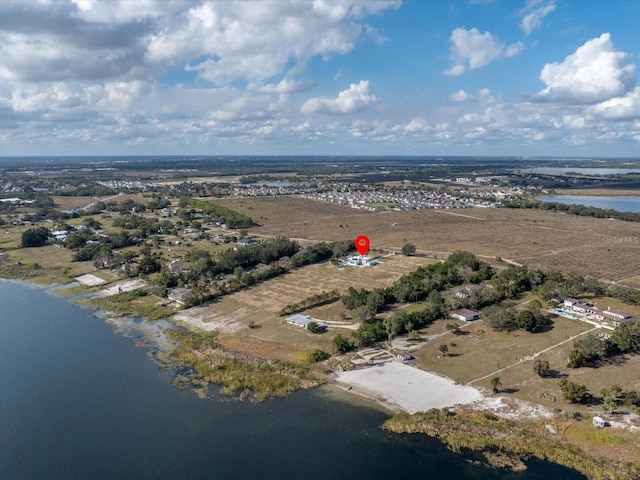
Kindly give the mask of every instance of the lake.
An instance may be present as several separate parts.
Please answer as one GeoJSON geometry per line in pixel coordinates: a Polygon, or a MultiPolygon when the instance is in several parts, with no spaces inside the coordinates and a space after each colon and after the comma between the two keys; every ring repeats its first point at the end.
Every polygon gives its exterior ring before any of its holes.
{"type": "Polygon", "coordinates": [[[535,199],[546,202],[556,202],[566,204],[581,204],[587,206],[605,209],[613,209],[622,212],[640,212],[640,196],[593,196],[571,195],[545,195],[539,196],[535,199]]]}
{"type": "Polygon", "coordinates": [[[387,414],[358,401],[342,400],[325,390],[314,390],[254,405],[212,393],[209,399],[200,399],[190,390],[178,390],[171,385],[172,373],[160,370],[145,348],[134,345],[130,339],[115,333],[113,327],[87,310],[79,308],[45,290],[16,282],[0,281],[0,476],[3,480],[54,479],[321,479],[363,478],[514,479],[581,479],[585,477],[557,465],[531,460],[527,472],[518,473],[492,470],[470,463],[466,457],[447,451],[437,440],[420,435],[393,435],[378,428],[387,414]]]}
{"type": "Polygon", "coordinates": [[[594,175],[598,176],[611,175],[620,175],[632,173],[640,173],[640,166],[633,168],[592,168],[570,167],[539,167],[526,169],[514,170],[519,173],[536,173],[550,175],[564,175],[568,173],[575,173],[583,175],[594,175]]]}

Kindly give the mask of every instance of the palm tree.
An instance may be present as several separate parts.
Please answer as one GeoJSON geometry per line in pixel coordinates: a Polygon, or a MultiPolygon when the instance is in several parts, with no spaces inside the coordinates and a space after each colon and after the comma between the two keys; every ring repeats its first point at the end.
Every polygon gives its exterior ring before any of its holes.
{"type": "Polygon", "coordinates": [[[499,387],[503,386],[502,385],[500,381],[500,377],[498,376],[493,376],[490,381],[492,388],[493,393],[498,393],[499,391],[499,387]]]}
{"type": "Polygon", "coordinates": [[[446,355],[448,351],[448,346],[445,344],[441,344],[439,347],[440,352],[444,355],[442,356],[446,356],[446,355]]]}

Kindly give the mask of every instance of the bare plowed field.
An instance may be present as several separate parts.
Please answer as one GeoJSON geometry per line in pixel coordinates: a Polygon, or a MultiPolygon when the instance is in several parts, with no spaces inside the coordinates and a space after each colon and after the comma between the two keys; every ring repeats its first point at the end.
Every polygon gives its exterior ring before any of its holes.
{"type": "Polygon", "coordinates": [[[415,244],[419,251],[445,253],[463,249],[479,255],[492,257],[497,256],[547,270],[557,269],[595,276],[606,280],[637,283],[640,276],[640,224],[615,220],[601,219],[531,210],[489,209],[394,211],[371,212],[354,209],[345,206],[293,197],[222,199],[219,203],[251,216],[262,225],[251,230],[259,234],[323,240],[349,239],[365,233],[371,238],[372,247],[399,249],[407,242],[415,244]]]}
{"type": "MultiPolygon", "coordinates": [[[[285,320],[277,314],[285,305],[299,302],[310,296],[335,289],[342,292],[351,286],[358,288],[372,288],[390,285],[400,276],[435,260],[418,257],[407,257],[400,255],[390,255],[380,259],[379,265],[372,267],[345,267],[341,269],[327,262],[302,268],[280,277],[262,283],[253,287],[222,297],[218,302],[184,311],[176,315],[177,319],[193,324],[204,329],[226,331],[237,331],[248,325],[251,320],[259,325],[270,320],[281,323],[285,320]]],[[[338,320],[330,317],[325,320],[338,320]]]]}

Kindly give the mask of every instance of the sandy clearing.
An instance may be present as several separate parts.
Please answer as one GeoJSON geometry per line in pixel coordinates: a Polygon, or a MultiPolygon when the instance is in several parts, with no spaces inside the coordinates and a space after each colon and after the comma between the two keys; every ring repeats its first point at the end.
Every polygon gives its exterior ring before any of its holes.
{"type": "Polygon", "coordinates": [[[476,410],[489,411],[501,417],[509,419],[519,419],[526,418],[530,419],[551,418],[555,415],[552,411],[541,405],[535,404],[514,398],[501,396],[499,397],[486,397],[479,401],[472,404],[471,407],[476,410]]]}
{"type": "Polygon", "coordinates": [[[95,286],[102,285],[108,282],[94,275],[90,274],[86,274],[79,276],[74,279],[79,283],[84,286],[95,286]]]}
{"type": "Polygon", "coordinates": [[[473,387],[459,385],[447,378],[406,365],[396,361],[393,361],[362,369],[336,373],[336,380],[340,383],[345,384],[383,401],[404,411],[411,413],[461,404],[470,404],[481,401],[485,398],[480,391],[473,387]]]}
{"type": "Polygon", "coordinates": [[[134,280],[124,281],[118,282],[106,289],[100,291],[100,295],[105,296],[110,296],[125,292],[134,290],[139,288],[143,288],[147,286],[147,282],[141,279],[136,279],[134,280]]]}
{"type": "Polygon", "coordinates": [[[231,316],[217,314],[210,307],[210,305],[203,305],[194,307],[178,312],[173,316],[173,320],[179,322],[207,331],[218,331],[228,333],[236,332],[245,327],[244,324],[236,320],[236,318],[242,318],[249,312],[246,308],[241,308],[233,312],[231,316]]]}

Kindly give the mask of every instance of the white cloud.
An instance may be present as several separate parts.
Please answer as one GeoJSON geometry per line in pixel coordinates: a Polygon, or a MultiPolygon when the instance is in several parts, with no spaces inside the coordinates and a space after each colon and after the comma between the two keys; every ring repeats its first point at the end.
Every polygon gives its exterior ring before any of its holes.
{"type": "Polygon", "coordinates": [[[418,118],[413,119],[407,124],[403,126],[403,130],[408,133],[425,132],[430,128],[428,124],[425,120],[418,118]]]}
{"type": "Polygon", "coordinates": [[[484,102],[489,102],[493,100],[490,89],[486,88],[478,90],[477,95],[469,93],[464,90],[459,90],[450,94],[449,99],[450,102],[469,102],[473,101],[480,100],[484,102]]]}
{"type": "Polygon", "coordinates": [[[445,75],[454,76],[460,75],[465,72],[467,63],[470,70],[476,69],[487,65],[494,60],[504,57],[511,57],[519,54],[523,50],[523,45],[519,42],[506,47],[494,38],[491,33],[487,31],[481,33],[475,28],[468,30],[461,28],[457,28],[452,31],[449,39],[451,43],[451,55],[453,66],[449,69],[445,70],[445,75]]]}
{"type": "Polygon", "coordinates": [[[555,0],[543,1],[545,0],[528,0],[525,8],[520,12],[523,16],[522,20],[520,23],[520,27],[527,36],[535,29],[540,27],[542,21],[545,17],[556,9],[555,0]]]}
{"type": "Polygon", "coordinates": [[[281,94],[298,93],[307,91],[314,87],[315,82],[298,81],[285,78],[277,84],[269,84],[257,88],[260,92],[272,94],[281,94]]]}
{"type": "Polygon", "coordinates": [[[448,76],[458,76],[464,73],[466,69],[464,65],[455,65],[450,68],[444,71],[444,74],[448,76]]]}
{"type": "Polygon", "coordinates": [[[468,93],[463,90],[458,91],[450,94],[449,96],[449,100],[453,102],[463,102],[468,101],[476,99],[475,98],[472,94],[468,93]]]}
{"type": "Polygon", "coordinates": [[[586,124],[585,118],[580,115],[563,115],[562,119],[563,125],[570,129],[581,129],[585,128],[586,124]]]}
{"type": "Polygon", "coordinates": [[[521,42],[517,42],[509,45],[505,48],[504,52],[504,56],[508,58],[516,56],[520,54],[524,48],[524,46],[521,42]]]}
{"type": "Polygon", "coordinates": [[[235,1],[95,0],[60,0],[46,4],[31,2],[0,2],[0,46],[0,78],[9,81],[123,80],[146,79],[163,73],[168,69],[184,69],[196,72],[201,78],[219,85],[229,84],[237,80],[264,81],[290,70],[303,70],[309,60],[317,55],[325,58],[350,52],[362,37],[376,42],[381,38],[373,28],[363,22],[365,17],[399,5],[398,1],[379,1],[363,2],[356,0],[336,2],[319,1],[309,2],[264,0],[257,2],[235,1]]]}
{"type": "Polygon", "coordinates": [[[632,120],[640,118],[640,87],[636,88],[623,97],[616,97],[593,106],[588,110],[595,116],[609,120],[632,120]]]}
{"type": "Polygon", "coordinates": [[[227,84],[237,79],[248,79],[252,81],[261,81],[282,73],[285,68],[302,69],[309,59],[318,55],[326,58],[336,54],[341,55],[350,52],[363,33],[372,38],[375,31],[361,22],[363,16],[396,6],[398,2],[361,2],[353,0],[345,2],[317,1],[313,2],[269,1],[252,2],[250,9],[247,2],[208,2],[189,9],[170,19],[166,28],[152,36],[147,48],[146,58],[153,63],[164,63],[183,64],[188,71],[197,71],[200,77],[219,85],[227,84]]]}
{"type": "Polygon", "coordinates": [[[575,104],[595,104],[617,97],[623,96],[635,87],[636,78],[635,73],[635,67],[630,61],[630,55],[614,49],[609,32],[603,34],[599,37],[589,40],[561,63],[556,62],[547,64],[543,67],[540,77],[547,87],[533,97],[533,101],[551,102],[575,104]]]}
{"type": "Polygon", "coordinates": [[[161,0],[72,0],[72,3],[76,5],[78,9],[71,16],[90,22],[100,23],[117,22],[128,22],[148,18],[155,18],[179,11],[180,7],[179,2],[168,2],[161,0]]]}
{"type": "Polygon", "coordinates": [[[314,98],[306,101],[301,108],[301,112],[308,114],[314,113],[337,114],[348,114],[360,112],[366,110],[377,102],[377,98],[369,92],[369,81],[363,80],[358,83],[350,85],[349,89],[339,92],[338,97],[334,99],[314,98]]]}

